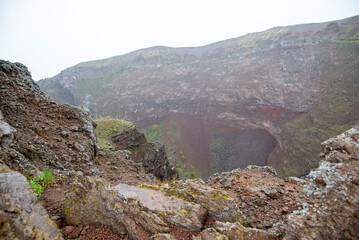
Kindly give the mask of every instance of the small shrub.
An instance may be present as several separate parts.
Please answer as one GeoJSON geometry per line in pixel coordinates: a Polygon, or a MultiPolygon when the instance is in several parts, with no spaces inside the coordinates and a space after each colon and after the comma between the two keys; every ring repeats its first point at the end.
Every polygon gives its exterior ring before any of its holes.
{"type": "Polygon", "coordinates": [[[38,195],[40,197],[41,197],[45,189],[48,188],[52,187],[56,182],[55,177],[54,177],[52,172],[47,170],[44,170],[41,175],[34,177],[33,177],[28,180],[30,185],[35,191],[38,195]]]}
{"type": "Polygon", "coordinates": [[[188,176],[189,179],[194,179],[199,178],[198,174],[194,172],[190,172],[188,176]]]}
{"type": "Polygon", "coordinates": [[[45,188],[40,184],[36,181],[32,179],[30,180],[29,181],[30,186],[35,190],[35,192],[39,195],[37,196],[41,197],[43,193],[45,188]]]}
{"type": "Polygon", "coordinates": [[[142,134],[143,132],[148,142],[159,142],[162,134],[161,135],[161,130],[158,125],[152,125],[151,127],[147,127],[147,128],[141,130],[142,134]]]}

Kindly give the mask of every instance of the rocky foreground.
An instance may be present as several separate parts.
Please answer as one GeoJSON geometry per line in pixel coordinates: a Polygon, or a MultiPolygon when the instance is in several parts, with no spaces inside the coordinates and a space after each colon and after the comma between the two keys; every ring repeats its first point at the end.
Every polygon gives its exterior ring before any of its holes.
{"type": "Polygon", "coordinates": [[[213,175],[205,182],[200,179],[188,180],[178,180],[178,173],[168,161],[161,146],[147,143],[141,134],[134,130],[121,133],[114,137],[115,149],[111,151],[102,150],[97,147],[95,132],[96,125],[86,110],[66,105],[58,105],[44,95],[32,79],[26,67],[19,63],[12,63],[0,60],[0,67],[0,215],[0,239],[154,239],[194,239],[198,240],[229,239],[359,239],[359,125],[322,143],[324,150],[320,166],[312,171],[304,178],[279,179],[272,168],[253,166],[213,175]],[[40,170],[51,170],[56,178],[58,183],[38,197],[27,180],[40,174],[40,170]]]}

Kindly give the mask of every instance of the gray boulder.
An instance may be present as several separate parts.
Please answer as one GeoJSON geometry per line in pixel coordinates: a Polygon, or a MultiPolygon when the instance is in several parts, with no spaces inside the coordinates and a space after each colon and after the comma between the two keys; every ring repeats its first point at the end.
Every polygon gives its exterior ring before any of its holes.
{"type": "Polygon", "coordinates": [[[0,227],[0,239],[48,239],[59,240],[63,238],[56,226],[50,219],[45,209],[40,204],[36,194],[28,183],[25,177],[19,173],[11,170],[6,165],[0,164],[0,227]]]}

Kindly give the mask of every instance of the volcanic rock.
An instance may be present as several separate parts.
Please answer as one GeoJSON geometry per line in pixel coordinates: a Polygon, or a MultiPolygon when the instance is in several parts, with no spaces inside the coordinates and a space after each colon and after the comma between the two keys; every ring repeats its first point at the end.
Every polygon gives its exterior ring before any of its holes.
{"type": "Polygon", "coordinates": [[[219,232],[227,236],[229,240],[240,240],[244,239],[263,240],[272,240],[279,239],[274,235],[265,231],[256,229],[243,227],[242,225],[237,222],[233,223],[230,223],[216,222],[215,229],[219,232]]]}
{"type": "Polygon", "coordinates": [[[64,239],[55,224],[50,219],[45,209],[41,206],[36,194],[29,184],[24,176],[17,172],[12,171],[6,166],[0,163],[0,227],[1,225],[0,234],[0,238],[3,239],[48,239],[59,240],[64,239]]]}
{"type": "Polygon", "coordinates": [[[79,175],[72,186],[72,192],[68,194],[62,208],[63,215],[67,222],[74,225],[83,224],[92,224],[101,223],[112,227],[117,232],[122,234],[125,229],[133,239],[140,239],[137,228],[142,228],[152,233],[161,233],[169,232],[172,225],[189,230],[200,230],[206,215],[206,210],[197,204],[184,201],[178,198],[167,196],[159,191],[151,189],[135,187],[122,184],[112,187],[108,183],[103,180],[86,177],[79,175]]]}
{"type": "Polygon", "coordinates": [[[116,149],[121,150],[128,150],[133,152],[133,160],[138,163],[142,163],[142,165],[147,173],[150,173],[156,176],[160,181],[167,180],[178,179],[179,175],[177,169],[169,162],[163,145],[157,142],[155,143],[149,143],[146,139],[143,133],[138,132],[136,129],[131,129],[131,130],[123,132],[113,137],[113,141],[116,145],[116,149]]]}
{"type": "Polygon", "coordinates": [[[291,239],[295,238],[302,239],[359,239],[359,219],[356,217],[359,204],[359,186],[351,181],[358,175],[359,169],[359,163],[358,159],[359,155],[359,144],[357,140],[359,135],[359,125],[357,125],[344,133],[328,140],[321,144],[325,150],[325,158],[320,164],[318,168],[310,172],[307,178],[307,182],[304,186],[304,190],[309,199],[301,203],[301,207],[288,216],[284,228],[286,232],[285,239],[291,239]],[[338,158],[338,162],[328,161],[340,151],[343,152],[345,145],[348,150],[343,153],[347,157],[338,158]],[[318,178],[324,179],[318,182],[318,178]]]}

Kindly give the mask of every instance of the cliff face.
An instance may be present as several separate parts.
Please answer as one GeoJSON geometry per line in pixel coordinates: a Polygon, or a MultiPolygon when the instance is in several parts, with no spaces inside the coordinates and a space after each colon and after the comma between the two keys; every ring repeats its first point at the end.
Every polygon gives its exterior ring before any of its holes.
{"type": "Polygon", "coordinates": [[[48,167],[51,169],[61,169],[64,171],[70,167],[71,162],[76,162],[77,166],[94,173],[99,171],[93,166],[96,150],[96,138],[94,132],[94,125],[89,112],[67,105],[58,105],[54,102],[45,96],[38,86],[31,78],[30,73],[25,66],[19,63],[12,63],[1,60],[0,65],[1,74],[0,79],[1,86],[0,93],[0,99],[1,111],[4,121],[13,128],[13,138],[1,152],[1,161],[16,170],[25,171],[25,170],[48,167]]]}
{"type": "Polygon", "coordinates": [[[157,123],[159,127],[159,139],[165,143],[167,151],[175,161],[183,166],[192,164],[202,176],[208,176],[212,169],[218,172],[244,166],[256,159],[259,165],[271,165],[283,176],[303,174],[318,164],[315,157],[320,152],[320,142],[346,129],[359,120],[358,106],[359,52],[359,16],[348,19],[325,23],[300,25],[274,28],[260,33],[255,33],[197,48],[178,48],[154,47],[107,59],[82,63],[63,71],[55,77],[39,81],[39,86],[57,102],[88,107],[94,117],[109,116],[126,119],[134,122],[139,128],[145,128],[157,123]],[[253,142],[257,143],[258,148],[253,148],[253,142]]]}

